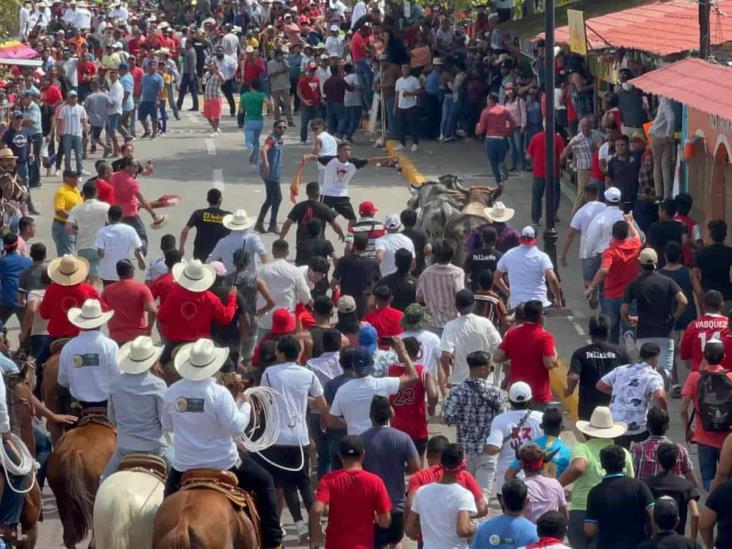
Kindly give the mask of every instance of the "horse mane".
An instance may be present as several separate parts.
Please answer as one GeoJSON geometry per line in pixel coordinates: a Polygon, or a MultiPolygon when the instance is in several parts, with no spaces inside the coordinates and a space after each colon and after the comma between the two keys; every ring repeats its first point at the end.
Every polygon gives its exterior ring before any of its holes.
{"type": "Polygon", "coordinates": [[[66,490],[68,497],[67,504],[69,505],[74,527],[73,536],[74,543],[79,543],[86,537],[93,522],[93,517],[94,495],[87,490],[86,481],[84,474],[85,467],[79,450],[74,449],[69,452],[68,460],[68,464],[65,468],[66,475],[66,490]]]}

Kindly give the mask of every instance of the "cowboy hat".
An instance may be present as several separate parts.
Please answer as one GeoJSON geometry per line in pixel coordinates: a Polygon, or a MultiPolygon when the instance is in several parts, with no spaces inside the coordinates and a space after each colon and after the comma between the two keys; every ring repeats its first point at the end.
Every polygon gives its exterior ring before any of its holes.
{"type": "Polygon", "coordinates": [[[185,379],[193,381],[201,381],[210,377],[218,371],[226,360],[229,354],[229,349],[215,347],[213,341],[205,338],[201,338],[195,342],[184,345],[176,354],[174,360],[174,366],[179,375],[185,379]]]}
{"type": "Polygon", "coordinates": [[[515,209],[506,207],[504,203],[500,201],[496,201],[492,207],[485,208],[484,213],[487,218],[494,222],[506,222],[513,218],[515,213],[515,209]]]}
{"type": "Polygon", "coordinates": [[[17,159],[17,156],[15,156],[10,148],[2,148],[4,149],[0,149],[0,160],[5,159],[17,159]]]}
{"type": "Polygon", "coordinates": [[[481,202],[469,202],[461,211],[461,215],[467,215],[485,218],[487,217],[486,208],[481,202]]]}
{"type": "Polygon", "coordinates": [[[138,336],[133,341],[125,343],[120,349],[117,356],[119,367],[122,372],[130,374],[138,374],[143,373],[150,369],[158,360],[163,350],[162,346],[155,346],[151,338],[147,336],[138,336]]]}
{"type": "Polygon", "coordinates": [[[193,260],[185,264],[179,263],[173,266],[172,272],[174,280],[181,286],[190,291],[198,293],[206,291],[215,281],[216,275],[213,269],[208,265],[203,263],[199,260],[193,260]]]}
{"type": "Polygon", "coordinates": [[[86,259],[67,254],[62,256],[54,259],[48,264],[48,274],[50,279],[54,282],[62,286],[72,286],[80,283],[87,279],[89,271],[89,265],[86,259]]]}
{"type": "Polygon", "coordinates": [[[627,425],[623,422],[615,422],[612,415],[610,408],[603,406],[598,406],[593,411],[589,421],[582,420],[576,421],[576,426],[579,431],[594,438],[611,439],[621,436],[627,431],[627,425]]]}
{"type": "Polygon", "coordinates": [[[232,214],[228,214],[223,217],[222,222],[224,227],[232,231],[240,231],[245,230],[251,227],[255,224],[255,220],[249,216],[244,209],[238,209],[232,214]]]}
{"type": "Polygon", "coordinates": [[[107,323],[114,313],[113,310],[107,311],[103,311],[100,301],[96,299],[86,299],[81,308],[75,307],[70,308],[67,313],[67,318],[71,324],[80,328],[88,330],[98,328],[107,323]]]}

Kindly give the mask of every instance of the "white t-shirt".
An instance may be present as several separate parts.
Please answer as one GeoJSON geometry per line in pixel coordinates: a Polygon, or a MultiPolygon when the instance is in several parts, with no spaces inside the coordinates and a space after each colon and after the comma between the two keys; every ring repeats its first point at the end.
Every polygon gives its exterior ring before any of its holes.
{"type": "Polygon", "coordinates": [[[415,252],[412,240],[408,237],[401,233],[389,233],[379,238],[375,242],[375,251],[384,251],[384,258],[380,265],[381,276],[383,277],[398,271],[395,262],[395,254],[399,249],[406,248],[415,258],[415,252]]]}
{"type": "Polygon", "coordinates": [[[96,248],[104,251],[104,256],[100,258],[99,267],[99,277],[103,280],[116,281],[119,279],[116,269],[116,265],[119,260],[130,258],[135,250],[142,247],[142,242],[135,229],[128,225],[123,223],[115,223],[101,228],[97,233],[95,243],[96,248]]]}
{"type": "Polygon", "coordinates": [[[396,81],[395,90],[398,94],[398,108],[403,109],[408,109],[417,106],[417,96],[405,96],[402,92],[415,92],[421,89],[421,85],[419,81],[416,77],[410,75],[409,77],[401,77],[396,81]]]}
{"type": "Polygon", "coordinates": [[[609,247],[612,234],[612,227],[615,222],[623,220],[624,216],[623,212],[618,206],[611,206],[598,213],[591,221],[587,229],[586,234],[583,233],[584,240],[586,240],[585,246],[590,257],[601,253],[609,247]]]}
{"type": "MultiPolygon", "coordinates": [[[[337,156],[338,143],[334,136],[333,136],[326,131],[322,131],[316,138],[316,141],[320,143],[320,148],[318,154],[321,157],[337,156]]],[[[316,163],[318,170],[318,181],[322,188],[326,166],[319,162],[316,163]]]]}
{"type": "Polygon", "coordinates": [[[472,514],[477,513],[474,496],[469,491],[458,484],[443,484],[436,482],[422,486],[417,490],[412,507],[412,511],[419,514],[423,543],[423,549],[468,549],[469,545],[468,540],[457,536],[457,519],[459,511],[467,511],[472,514]]]}
{"type": "Polygon", "coordinates": [[[341,162],[337,157],[333,157],[325,166],[323,173],[323,182],[321,188],[321,193],[323,196],[340,197],[348,197],[348,185],[358,168],[363,167],[368,161],[353,159],[347,162],[341,162]]]}
{"type": "Polygon", "coordinates": [[[345,76],[344,78],[345,82],[355,88],[353,92],[346,89],[344,99],[344,104],[346,107],[353,106],[361,106],[362,102],[362,96],[360,88],[360,82],[358,76],[354,72],[345,76]]]}
{"type": "Polygon", "coordinates": [[[591,222],[598,214],[607,208],[606,204],[598,201],[591,201],[582,206],[574,215],[570,223],[570,227],[580,232],[581,234],[579,252],[580,259],[585,259],[593,257],[588,245],[589,243],[587,236],[588,229],[591,222]]]}
{"type": "Polygon", "coordinates": [[[505,472],[516,458],[518,448],[544,435],[540,426],[542,421],[542,413],[537,411],[521,410],[511,410],[498,415],[492,420],[490,433],[485,444],[501,448],[498,457],[495,488],[496,492],[500,492],[504,479],[505,472]],[[528,415],[521,425],[520,429],[516,429],[527,413],[528,415]]]}
{"type": "Polygon", "coordinates": [[[503,273],[507,273],[510,289],[510,307],[514,308],[527,301],[534,300],[541,301],[546,307],[552,303],[547,299],[546,270],[554,269],[549,256],[534,245],[520,245],[506,252],[498,262],[497,269],[503,273]]]}
{"type": "Polygon", "coordinates": [[[113,104],[108,108],[107,113],[109,115],[122,114],[122,104],[124,97],[124,91],[123,87],[119,79],[110,85],[108,94],[113,104]]]}
{"type": "Polygon", "coordinates": [[[393,377],[374,378],[370,375],[362,378],[356,378],[347,382],[338,389],[331,406],[330,413],[335,416],[343,417],[347,424],[348,435],[359,435],[371,427],[371,423],[369,415],[371,402],[374,396],[389,396],[395,394],[399,391],[399,378],[393,377]]]}
{"type": "Polygon", "coordinates": [[[438,363],[440,351],[439,349],[440,343],[440,337],[428,330],[422,330],[418,331],[406,331],[402,334],[402,338],[413,337],[417,339],[421,346],[419,353],[415,362],[418,364],[422,364],[425,368],[432,376],[436,376],[436,364],[438,363]]]}
{"type": "Polygon", "coordinates": [[[484,351],[492,355],[501,343],[502,339],[498,331],[489,319],[472,313],[465,315],[460,315],[445,324],[440,342],[440,351],[453,354],[453,368],[448,381],[452,384],[459,384],[469,377],[469,368],[467,362],[467,356],[474,351],[484,351]]]}
{"type": "Polygon", "coordinates": [[[108,211],[110,207],[107,203],[94,199],[88,199],[82,203],[74,207],[70,210],[67,222],[77,227],[76,250],[89,249],[94,249],[97,233],[106,224],[108,211]]]}
{"type": "Polygon", "coordinates": [[[278,421],[280,432],[275,445],[294,446],[307,445],[309,440],[306,418],[309,397],[317,398],[324,394],[322,385],[314,373],[308,368],[292,363],[284,363],[268,367],[262,377],[261,384],[277,390],[282,397],[275,400],[278,416],[278,421]]]}
{"type": "Polygon", "coordinates": [[[340,35],[336,36],[330,35],[325,39],[325,49],[330,57],[342,57],[344,49],[344,37],[340,35]]]}

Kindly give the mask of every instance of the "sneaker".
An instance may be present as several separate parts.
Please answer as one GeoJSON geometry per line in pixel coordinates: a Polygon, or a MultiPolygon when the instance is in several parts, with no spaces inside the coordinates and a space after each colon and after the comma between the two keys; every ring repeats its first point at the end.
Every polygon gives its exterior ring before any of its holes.
{"type": "Polygon", "coordinates": [[[218,137],[219,133],[216,131],[215,131],[211,133],[211,137],[214,138],[218,137]]]}
{"type": "Polygon", "coordinates": [[[150,136],[151,135],[150,132],[144,132],[142,136],[141,135],[140,139],[143,139],[150,136]]]}
{"type": "Polygon", "coordinates": [[[301,140],[300,143],[302,145],[306,145],[307,143],[307,141],[305,140],[301,140]]]}
{"type": "Polygon", "coordinates": [[[57,168],[57,169],[54,170],[53,175],[54,177],[58,177],[61,173],[61,170],[57,168]]]}
{"type": "Polygon", "coordinates": [[[261,222],[256,224],[255,223],[254,230],[257,232],[263,234],[267,233],[267,231],[261,222]]]}
{"type": "Polygon", "coordinates": [[[288,127],[295,127],[295,123],[293,122],[288,122],[288,127]]]}
{"type": "Polygon", "coordinates": [[[81,175],[90,176],[91,174],[91,173],[84,169],[81,170],[81,175]]]}
{"type": "Polygon", "coordinates": [[[455,137],[453,136],[448,136],[443,139],[442,143],[447,143],[455,140],[455,137]]]}
{"type": "Polygon", "coordinates": [[[674,384],[670,392],[670,395],[672,399],[680,399],[681,397],[681,386],[677,384],[674,384]]]}
{"type": "Polygon", "coordinates": [[[280,232],[276,224],[270,224],[267,230],[268,233],[277,234],[280,232]]]}
{"type": "Polygon", "coordinates": [[[418,152],[419,148],[417,144],[413,144],[411,147],[411,152],[416,153],[418,152]]]}
{"type": "Polygon", "coordinates": [[[405,149],[404,145],[398,144],[392,149],[395,151],[401,151],[405,149]]]}
{"type": "Polygon", "coordinates": [[[295,525],[300,544],[304,544],[307,543],[309,536],[309,532],[307,524],[302,520],[295,522],[295,525]]]}

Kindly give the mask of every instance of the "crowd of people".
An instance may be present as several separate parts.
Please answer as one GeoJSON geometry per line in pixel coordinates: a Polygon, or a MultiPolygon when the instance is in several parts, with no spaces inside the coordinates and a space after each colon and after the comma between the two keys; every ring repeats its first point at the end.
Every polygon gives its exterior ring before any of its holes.
{"type": "MultiPolygon", "coordinates": [[[[20,9],[20,37],[38,52],[42,67],[12,67],[1,82],[0,108],[7,119],[0,136],[0,185],[3,195],[3,254],[0,258],[0,321],[19,320],[19,347],[35,359],[40,380],[55,341],[69,338],[59,355],[58,384],[81,411],[103,407],[117,430],[117,448],[102,477],[113,475],[126,454],[147,453],[168,461],[166,496],[178,490],[184,472],[196,469],[230,470],[257,501],[264,548],[283,543],[282,511],[288,508],[298,539],[320,548],[399,547],[406,535],[428,549],[696,547],[700,536],[707,549],[732,547],[732,412],[731,251],[724,220],[709,220],[704,234],[692,216],[693,197],[673,192],[675,105],[665,98],[651,101],[628,83],[642,68],[628,56],[616,87],[597,94],[581,57],[561,46],[556,63],[556,165],[571,172],[578,188],[559,262],[566,266],[576,235],[588,309],[590,343],[573,352],[562,396],[578,395],[578,443],[570,448],[560,436],[569,425],[552,389],[551,374],[560,364],[555,336],[545,323],[547,312],[564,307],[562,285],[550,257],[536,246],[546,182],[543,118],[544,46],[540,40],[529,64],[500,24],[536,9],[535,3],[504,0],[463,12],[409,2],[380,8],[360,0],[351,8],[339,1],[198,2],[178,12],[153,4],[58,2],[26,2],[20,9]],[[447,152],[451,142],[481,139],[497,185],[521,171],[532,172],[531,224],[519,229],[510,224],[516,211],[499,201],[484,210],[485,222],[463,241],[428,238],[412,209],[381,214],[373,202],[350,203],[349,182],[367,164],[393,163],[393,157],[354,158],[351,153],[364,117],[382,114],[384,135],[417,154],[422,139],[437,139],[447,152]],[[155,211],[172,200],[145,198],[139,179],[154,172],[153,164],[140,162],[134,148],[168,133],[169,112],[177,120],[190,95],[190,111],[201,111],[216,139],[226,114],[243,130],[248,162],[265,183],[265,199],[256,217],[211,188],[180,232],[150,243],[140,209],[161,229],[169,219],[155,211]],[[233,439],[252,424],[253,407],[246,392],[235,397],[223,386],[241,376],[280,394],[276,443],[259,454],[240,451],[233,439]],[[280,223],[284,135],[299,112],[300,142],[314,144],[301,163],[316,163],[318,177],[280,223]],[[41,185],[43,167],[48,177],[64,178],[54,195],[51,235],[36,235],[32,189],[41,185]],[[667,438],[670,398],[679,398],[686,441],[667,438]],[[430,434],[430,417],[456,429],[456,438],[430,434]],[[700,479],[695,474],[688,444],[696,444],[700,479]],[[271,131],[260,145],[266,114],[272,114],[271,131]],[[286,237],[295,224],[294,254],[286,237]],[[277,235],[268,248],[260,234],[277,235]]],[[[23,501],[11,489],[0,500],[0,537],[13,541],[23,501]]],[[[17,374],[15,343],[4,337],[0,364],[5,374],[17,374]]],[[[76,417],[51,412],[36,398],[36,411],[50,422],[73,425],[76,417]]],[[[11,430],[4,388],[0,388],[0,431],[7,444],[11,430]]],[[[40,449],[51,445],[40,423],[34,432],[40,449]]]]}

